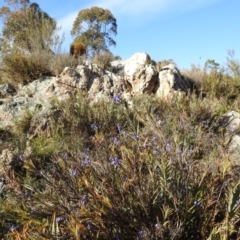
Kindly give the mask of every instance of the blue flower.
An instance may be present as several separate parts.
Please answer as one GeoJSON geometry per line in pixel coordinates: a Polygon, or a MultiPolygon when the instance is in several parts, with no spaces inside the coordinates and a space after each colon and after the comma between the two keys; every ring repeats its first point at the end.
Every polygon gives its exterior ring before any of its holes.
{"type": "Polygon", "coordinates": [[[120,234],[116,233],[115,235],[116,239],[120,239],[120,234]]]}
{"type": "Polygon", "coordinates": [[[68,158],[68,153],[66,152],[64,152],[63,151],[62,156],[64,159],[65,160],[69,159],[68,158]]]}
{"type": "Polygon", "coordinates": [[[112,102],[115,103],[120,104],[122,101],[121,97],[119,96],[121,95],[114,95],[112,99],[112,102]]]}
{"type": "Polygon", "coordinates": [[[98,128],[98,127],[96,123],[92,123],[90,126],[92,130],[97,130],[98,128]]]}
{"type": "Polygon", "coordinates": [[[117,124],[117,129],[119,134],[124,135],[126,134],[125,131],[122,130],[120,124],[117,124]]]}
{"type": "Polygon", "coordinates": [[[153,142],[155,142],[157,139],[157,137],[155,136],[153,136],[150,141],[153,142]]]}
{"type": "Polygon", "coordinates": [[[122,163],[122,160],[116,157],[110,157],[109,160],[111,164],[111,165],[118,166],[122,163]]]}
{"type": "Polygon", "coordinates": [[[83,166],[86,166],[91,165],[91,161],[88,155],[84,152],[83,154],[84,158],[81,162],[82,167],[83,166]]]}
{"type": "Polygon", "coordinates": [[[119,143],[119,139],[117,137],[113,137],[109,139],[116,145],[119,143]]]}
{"type": "Polygon", "coordinates": [[[134,137],[134,139],[138,141],[139,139],[139,135],[136,134],[134,137]]]}
{"type": "Polygon", "coordinates": [[[70,176],[77,176],[78,174],[78,170],[76,169],[69,169],[69,172],[70,176]]]}
{"type": "Polygon", "coordinates": [[[117,128],[119,133],[121,133],[121,127],[118,123],[117,125],[117,128]]]}
{"type": "Polygon", "coordinates": [[[86,195],[82,195],[84,196],[80,196],[81,202],[81,203],[84,207],[88,202],[88,199],[86,195]]]}
{"type": "Polygon", "coordinates": [[[238,200],[237,200],[234,206],[236,209],[240,204],[240,199],[238,200]]]}
{"type": "Polygon", "coordinates": [[[143,238],[143,231],[139,231],[138,234],[137,240],[138,238],[138,240],[142,240],[143,238]]]}
{"type": "Polygon", "coordinates": [[[87,229],[89,230],[93,227],[92,226],[89,222],[87,225],[87,229]]]}
{"type": "Polygon", "coordinates": [[[17,225],[12,225],[9,230],[11,231],[15,231],[20,227],[17,225]]]}
{"type": "Polygon", "coordinates": [[[194,200],[194,205],[198,207],[201,206],[201,202],[200,202],[196,200],[195,202],[194,200]]]}
{"type": "Polygon", "coordinates": [[[167,143],[165,148],[167,152],[168,150],[168,153],[171,149],[171,144],[169,143],[167,143]]]}
{"type": "Polygon", "coordinates": [[[133,139],[137,141],[140,139],[138,134],[134,134],[132,131],[130,134],[133,139]]]}
{"type": "Polygon", "coordinates": [[[56,220],[56,222],[60,222],[61,221],[65,219],[62,217],[57,217],[56,220]]]}
{"type": "Polygon", "coordinates": [[[81,166],[87,166],[91,165],[91,160],[86,158],[83,160],[82,159],[81,166]]]}

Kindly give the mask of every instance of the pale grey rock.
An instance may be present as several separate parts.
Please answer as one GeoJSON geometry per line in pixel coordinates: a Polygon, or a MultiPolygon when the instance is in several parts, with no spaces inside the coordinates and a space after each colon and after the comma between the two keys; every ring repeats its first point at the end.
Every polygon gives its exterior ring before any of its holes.
{"type": "Polygon", "coordinates": [[[1,176],[5,175],[7,170],[7,165],[8,167],[10,163],[13,162],[16,157],[16,149],[15,151],[8,149],[10,148],[7,148],[3,149],[0,153],[0,174],[1,176]]]}
{"type": "Polygon", "coordinates": [[[221,125],[226,128],[227,134],[231,134],[236,131],[239,131],[240,129],[240,113],[239,113],[235,111],[231,111],[227,113],[223,115],[223,116],[221,120],[221,125]]]}
{"type": "Polygon", "coordinates": [[[14,87],[10,84],[8,83],[4,83],[6,84],[0,84],[0,98],[7,97],[14,94],[16,91],[14,87]]]}
{"type": "Polygon", "coordinates": [[[178,94],[181,90],[187,94],[188,93],[190,89],[190,85],[186,79],[182,76],[181,76],[180,72],[174,64],[170,64],[165,66],[160,70],[159,75],[159,86],[157,90],[156,91],[156,96],[160,97],[161,98],[168,98],[178,94]]]}
{"type": "Polygon", "coordinates": [[[225,141],[228,146],[229,159],[235,164],[238,165],[240,165],[240,113],[239,113],[235,111],[230,111],[223,115],[220,121],[219,125],[225,129],[225,141]]]}
{"type": "Polygon", "coordinates": [[[145,53],[137,53],[135,54],[125,61],[124,66],[124,72],[126,76],[130,78],[129,80],[131,81],[131,77],[132,79],[135,73],[140,69],[145,67],[146,66],[150,63],[151,59],[149,55],[145,53]]]}
{"type": "Polygon", "coordinates": [[[150,63],[151,61],[151,59],[149,55],[143,52],[139,53],[136,53],[126,60],[116,60],[111,62],[110,64],[113,70],[113,72],[118,72],[122,71],[125,75],[131,78],[139,69],[144,67],[150,63]]]}
{"type": "Polygon", "coordinates": [[[4,93],[13,95],[0,99],[0,124],[2,128],[9,127],[14,127],[17,122],[22,118],[27,111],[31,112],[34,116],[30,125],[29,135],[35,136],[38,131],[42,132],[46,131],[46,135],[49,136],[47,124],[57,117],[51,116],[48,120],[49,111],[53,111],[51,102],[55,100],[60,101],[67,101],[78,92],[86,92],[86,95],[93,104],[101,100],[110,101],[113,97],[117,95],[131,104],[131,96],[138,94],[155,94],[158,96],[167,98],[172,92],[181,90],[186,93],[188,92],[188,83],[182,78],[179,70],[172,64],[164,67],[159,73],[148,54],[144,53],[137,53],[126,60],[119,60],[111,62],[112,70],[110,71],[105,70],[87,61],[80,65],[75,70],[66,66],[59,77],[45,77],[34,81],[20,88],[17,92],[13,94],[14,90],[8,85],[2,87],[4,93]],[[34,127],[36,125],[39,127],[34,127]]]}
{"type": "Polygon", "coordinates": [[[157,85],[158,85],[158,73],[154,67],[150,65],[136,71],[132,77],[130,79],[126,77],[125,80],[128,84],[130,86],[131,92],[133,95],[138,94],[144,94],[142,93],[150,94],[154,93],[155,90],[157,85]]]}
{"type": "Polygon", "coordinates": [[[229,159],[236,165],[240,165],[240,136],[238,135],[234,135],[231,139],[231,141],[228,148],[229,154],[229,159]]]}
{"type": "Polygon", "coordinates": [[[124,80],[125,92],[131,92],[132,95],[145,93],[152,94],[158,81],[158,73],[155,68],[151,65],[151,59],[149,55],[145,53],[136,53],[128,59],[126,60],[118,60],[111,62],[111,64],[114,74],[115,72],[119,75],[122,76],[124,80]]]}

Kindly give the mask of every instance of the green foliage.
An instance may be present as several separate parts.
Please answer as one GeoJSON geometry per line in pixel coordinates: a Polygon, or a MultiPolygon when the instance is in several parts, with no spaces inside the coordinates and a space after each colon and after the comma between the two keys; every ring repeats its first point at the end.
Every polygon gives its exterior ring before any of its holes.
{"type": "Polygon", "coordinates": [[[107,51],[111,45],[115,46],[116,44],[114,40],[112,39],[111,35],[117,35],[117,25],[116,20],[112,14],[109,10],[97,7],[93,7],[89,9],[84,9],[79,12],[77,17],[74,22],[72,27],[71,34],[75,37],[75,41],[81,41],[86,48],[87,55],[92,57],[96,54],[98,54],[102,51],[107,51]]]}
{"type": "Polygon", "coordinates": [[[219,62],[218,64],[214,59],[208,59],[205,63],[205,67],[206,69],[210,69],[210,71],[215,72],[217,72],[220,66],[219,62]]]}

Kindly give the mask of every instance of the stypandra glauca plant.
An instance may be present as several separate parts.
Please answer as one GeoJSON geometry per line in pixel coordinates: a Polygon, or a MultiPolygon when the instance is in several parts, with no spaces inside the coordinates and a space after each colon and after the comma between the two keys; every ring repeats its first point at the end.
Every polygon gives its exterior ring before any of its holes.
{"type": "MultiPolygon", "coordinates": [[[[51,154],[37,153],[19,159],[19,164],[10,170],[6,168],[5,175],[8,183],[1,201],[1,223],[2,237],[9,239],[197,239],[239,239],[239,174],[235,165],[229,159],[219,120],[226,107],[217,101],[213,107],[206,102],[193,96],[192,100],[182,97],[171,103],[149,96],[135,97],[131,108],[116,94],[108,104],[98,103],[91,106],[84,96],[79,96],[69,102],[55,102],[56,107],[62,112],[57,128],[53,126],[52,137],[55,141],[55,148],[51,154]]],[[[27,145],[37,143],[38,136],[27,145]]]]}

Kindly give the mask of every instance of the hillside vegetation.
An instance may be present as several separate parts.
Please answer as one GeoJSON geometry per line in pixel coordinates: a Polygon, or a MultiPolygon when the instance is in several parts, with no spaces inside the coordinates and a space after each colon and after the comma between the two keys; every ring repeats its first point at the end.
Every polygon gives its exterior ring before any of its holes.
{"type": "MultiPolygon", "coordinates": [[[[221,240],[240,239],[240,162],[230,160],[229,144],[232,138],[240,129],[228,133],[222,116],[229,111],[239,112],[240,104],[240,89],[239,62],[231,52],[226,65],[220,68],[214,60],[209,60],[204,68],[196,66],[181,72],[186,78],[192,79],[198,91],[170,100],[159,99],[152,95],[144,95],[134,96],[132,106],[119,97],[115,97],[108,103],[101,101],[91,105],[83,92],[79,93],[68,101],[56,101],[51,103],[62,113],[51,127],[49,137],[39,134],[29,140],[28,135],[29,122],[34,114],[29,112],[17,122],[17,129],[5,129],[0,126],[0,151],[7,148],[13,151],[16,157],[11,163],[2,162],[0,166],[1,173],[0,190],[0,239],[44,240],[97,239],[103,240],[116,239],[143,240],[156,239],[176,240],[195,239],[221,240]],[[27,155],[22,154],[29,148],[31,152],[27,155]]],[[[84,56],[72,56],[67,53],[53,53],[48,49],[43,50],[39,47],[27,52],[19,48],[15,48],[8,52],[5,47],[0,68],[1,83],[11,82],[15,86],[23,85],[45,75],[58,75],[65,66],[75,67],[84,60],[84,56]]],[[[107,68],[110,61],[116,58],[107,50],[96,55],[91,60],[103,68],[107,68]]],[[[158,64],[161,68],[165,61],[158,64]]]]}
{"type": "Polygon", "coordinates": [[[151,96],[134,97],[132,109],[122,99],[113,99],[112,103],[100,103],[91,106],[82,94],[67,102],[56,102],[54,106],[64,112],[51,129],[51,137],[38,136],[30,140],[27,137],[29,114],[19,122],[17,133],[1,129],[1,140],[12,149],[18,149],[18,156],[10,166],[3,166],[4,177],[7,183],[1,194],[0,231],[4,239],[192,239],[237,239],[239,235],[239,194],[240,190],[239,179],[239,164],[230,161],[224,127],[221,123],[221,116],[229,110],[238,110],[240,101],[239,94],[239,79],[215,72],[209,73],[195,68],[187,73],[193,76],[201,88],[199,92],[204,93],[205,97],[194,95],[183,97],[171,102],[157,99],[151,96]],[[22,153],[28,146],[34,150],[27,158],[22,153]]]}

